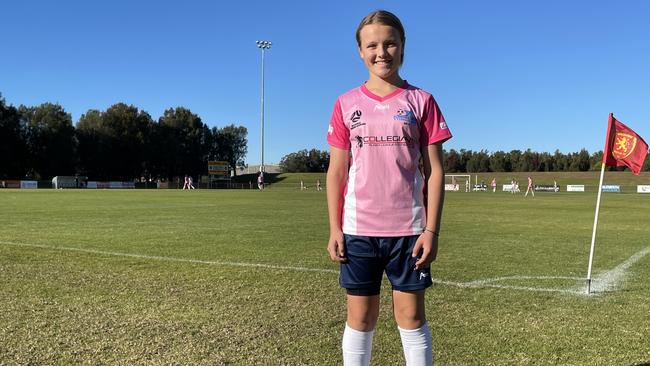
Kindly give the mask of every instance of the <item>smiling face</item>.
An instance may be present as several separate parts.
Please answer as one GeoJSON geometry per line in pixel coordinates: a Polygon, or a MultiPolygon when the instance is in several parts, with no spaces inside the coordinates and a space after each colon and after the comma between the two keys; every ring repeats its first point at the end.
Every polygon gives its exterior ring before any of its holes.
{"type": "Polygon", "coordinates": [[[360,56],[369,72],[371,78],[378,78],[387,81],[393,81],[400,80],[398,72],[402,62],[403,52],[403,43],[401,39],[399,31],[393,27],[377,23],[364,25],[359,32],[359,50],[360,56]]]}

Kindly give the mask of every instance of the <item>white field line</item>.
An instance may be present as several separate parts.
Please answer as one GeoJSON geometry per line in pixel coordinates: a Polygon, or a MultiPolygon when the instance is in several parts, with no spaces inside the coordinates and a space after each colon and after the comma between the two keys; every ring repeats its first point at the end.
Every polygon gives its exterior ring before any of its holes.
{"type": "Polygon", "coordinates": [[[634,264],[650,253],[650,246],[633,255],[625,261],[609,271],[603,272],[594,277],[592,281],[592,291],[599,292],[611,291],[617,288],[625,279],[629,268],[634,264]]]}
{"type": "MultiPolygon", "coordinates": [[[[273,265],[253,263],[221,261],[213,261],[179,258],[128,253],[60,246],[52,246],[35,244],[0,241],[0,244],[12,246],[38,248],[42,249],[79,252],[102,255],[186,263],[225,266],[255,268],[263,268],[275,270],[308,272],[329,273],[339,274],[339,270],[288,266],[273,265]]],[[[499,282],[514,280],[537,280],[558,279],[580,281],[585,281],[585,278],[577,277],[553,276],[531,276],[517,275],[476,280],[465,282],[456,282],[439,279],[432,279],[433,283],[462,288],[490,288],[509,289],[538,292],[552,292],[579,295],[585,295],[584,287],[575,286],[569,289],[557,288],[552,288],[499,284],[499,282]]],[[[592,287],[593,293],[601,293],[605,291],[611,291],[618,287],[624,279],[629,268],[645,256],[650,253],[650,246],[633,255],[624,262],[611,270],[602,273],[593,278],[592,287]]]]}
{"type": "Polygon", "coordinates": [[[215,265],[222,266],[265,268],[268,269],[294,271],[332,273],[338,273],[338,270],[301,267],[284,266],[263,264],[238,262],[220,261],[212,261],[191,259],[137,254],[87,249],[71,247],[57,246],[51,246],[34,244],[0,241],[0,244],[23,247],[28,247],[52,250],[69,251],[111,256],[126,257],[142,259],[199,264],[215,265]]]}

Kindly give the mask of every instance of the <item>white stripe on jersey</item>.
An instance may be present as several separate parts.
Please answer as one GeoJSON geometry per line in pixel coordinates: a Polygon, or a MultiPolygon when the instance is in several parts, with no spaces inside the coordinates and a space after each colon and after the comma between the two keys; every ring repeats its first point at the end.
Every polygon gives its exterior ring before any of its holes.
{"type": "Polygon", "coordinates": [[[424,203],[423,197],[424,181],[422,174],[419,169],[415,173],[414,180],[412,198],[413,199],[412,206],[413,217],[414,219],[412,229],[414,235],[421,234],[426,224],[423,220],[426,216],[423,205],[424,203]]]}
{"type": "Polygon", "coordinates": [[[357,235],[357,204],[355,192],[356,188],[355,186],[357,166],[353,158],[352,163],[348,175],[347,191],[344,202],[344,213],[343,232],[352,235],[357,235]]]}

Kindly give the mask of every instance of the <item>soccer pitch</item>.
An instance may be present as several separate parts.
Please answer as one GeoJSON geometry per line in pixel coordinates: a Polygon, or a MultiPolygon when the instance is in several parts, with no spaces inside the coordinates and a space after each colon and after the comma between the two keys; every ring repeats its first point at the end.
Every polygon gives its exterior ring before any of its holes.
{"type": "MultiPolygon", "coordinates": [[[[207,190],[184,191],[174,190],[2,190],[0,198],[0,364],[129,364],[340,365],[340,338],[345,319],[345,297],[337,282],[337,266],[330,261],[325,249],[328,234],[325,193],[284,188],[263,191],[207,190]]],[[[584,293],[596,193],[537,193],[535,198],[499,192],[447,193],[438,259],[432,266],[433,287],[427,291],[427,312],[433,338],[435,363],[444,365],[650,365],[650,300],[650,229],[648,225],[650,195],[603,193],[594,264],[594,294],[584,293]]],[[[382,291],[382,310],[374,341],[372,365],[403,365],[401,345],[390,307],[390,289],[385,281],[382,291]]]]}

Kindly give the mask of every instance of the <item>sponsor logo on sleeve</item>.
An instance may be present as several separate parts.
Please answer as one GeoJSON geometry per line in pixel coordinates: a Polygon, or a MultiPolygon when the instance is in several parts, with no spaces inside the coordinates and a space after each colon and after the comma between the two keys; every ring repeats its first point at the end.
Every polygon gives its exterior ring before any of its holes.
{"type": "Polygon", "coordinates": [[[446,122],[444,121],[440,122],[439,125],[440,129],[444,130],[448,128],[446,122]]]}

